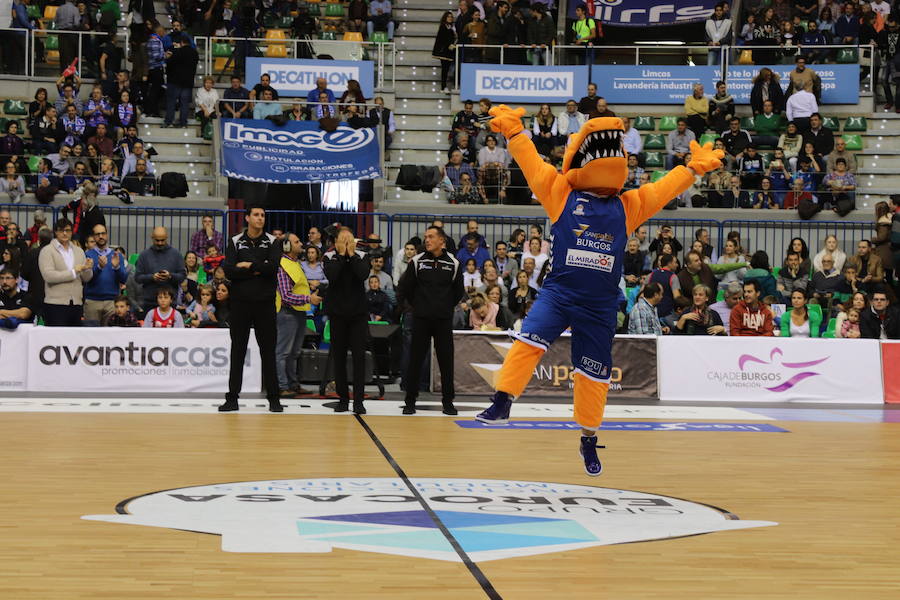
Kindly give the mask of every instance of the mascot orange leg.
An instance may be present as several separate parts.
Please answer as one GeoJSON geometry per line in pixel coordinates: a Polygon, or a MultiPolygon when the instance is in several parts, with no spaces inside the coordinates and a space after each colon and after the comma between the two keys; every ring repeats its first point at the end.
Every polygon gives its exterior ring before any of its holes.
{"type": "Polygon", "coordinates": [[[522,395],[545,351],[538,347],[516,340],[513,344],[505,359],[496,384],[496,390],[503,392],[514,398],[522,395]]]}

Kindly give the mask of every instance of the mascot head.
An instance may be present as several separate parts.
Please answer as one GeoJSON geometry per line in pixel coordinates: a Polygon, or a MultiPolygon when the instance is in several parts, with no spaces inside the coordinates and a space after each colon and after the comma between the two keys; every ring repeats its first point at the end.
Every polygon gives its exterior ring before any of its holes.
{"type": "Polygon", "coordinates": [[[615,117],[602,117],[588,120],[579,131],[570,138],[563,160],[562,172],[573,189],[588,191],[602,196],[619,193],[627,178],[627,160],[623,145],[624,127],[622,120],[615,117]]]}

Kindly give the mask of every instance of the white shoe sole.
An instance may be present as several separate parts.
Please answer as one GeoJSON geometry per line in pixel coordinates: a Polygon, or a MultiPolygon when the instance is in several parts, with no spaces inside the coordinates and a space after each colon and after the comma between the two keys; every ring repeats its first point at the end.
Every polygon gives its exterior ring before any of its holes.
{"type": "MultiPolygon", "coordinates": [[[[602,462],[601,464],[601,470],[597,473],[592,473],[588,471],[586,467],[585,468],[585,472],[588,476],[593,477],[597,477],[601,475],[603,471],[602,462]]],[[[581,449],[579,449],[578,454],[582,461],[583,463],[584,459],[581,449]]]]}
{"type": "Polygon", "coordinates": [[[479,416],[476,416],[475,419],[480,422],[491,425],[504,425],[509,423],[509,419],[494,420],[490,420],[483,418],[479,416]]]}

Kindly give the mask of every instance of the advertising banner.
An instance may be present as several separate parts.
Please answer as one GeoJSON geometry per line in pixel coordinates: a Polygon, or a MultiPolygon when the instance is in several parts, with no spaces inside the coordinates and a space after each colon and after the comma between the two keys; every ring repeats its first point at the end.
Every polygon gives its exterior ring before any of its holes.
{"type": "MultiPolygon", "coordinates": [[[[228,329],[86,328],[31,327],[27,348],[27,369],[30,391],[49,392],[98,392],[121,393],[138,391],[148,393],[226,392],[228,387],[230,338],[228,329]]],[[[253,393],[261,390],[260,360],[255,338],[251,335],[244,371],[243,391],[253,393]]]]}
{"type": "Polygon", "coordinates": [[[461,98],[470,99],[488,98],[494,102],[545,103],[563,104],[569,99],[582,97],[586,92],[588,73],[586,66],[539,66],[462,63],[461,68],[460,93],[461,98]]]}
{"type": "Polygon", "coordinates": [[[353,129],[342,123],[335,131],[325,132],[316,121],[288,121],[281,127],[267,120],[221,119],[222,141],[222,175],[250,181],[289,184],[380,178],[378,137],[375,129],[369,128],[353,129]]]}
{"type": "MultiPolygon", "coordinates": [[[[707,20],[719,0],[671,0],[667,3],[656,0],[630,0],[626,3],[622,0],[588,0],[587,5],[589,14],[602,22],[603,26],[642,27],[681,24],[707,20]]],[[[569,4],[568,13],[570,18],[575,18],[576,1],[569,4]]]]}
{"type": "Polygon", "coordinates": [[[745,401],[778,402],[790,401],[836,403],[883,403],[879,344],[877,340],[823,339],[798,339],[771,337],[739,337],[717,338],[711,337],[665,336],[659,338],[660,399],[664,400],[685,401],[745,401]]]}
{"type": "Polygon", "coordinates": [[[306,96],[316,85],[316,80],[323,76],[327,82],[327,87],[338,97],[347,89],[347,81],[351,79],[357,80],[365,97],[371,99],[374,95],[374,63],[369,61],[314,60],[304,59],[288,59],[248,57],[246,61],[246,81],[253,86],[263,74],[269,74],[272,86],[280,96],[291,97],[306,96]]]}
{"type": "MultiPolygon", "coordinates": [[[[454,382],[457,395],[489,395],[493,393],[495,380],[513,340],[504,332],[494,332],[454,331],[454,382]]],[[[649,336],[616,336],[613,346],[613,364],[609,394],[610,398],[658,398],[656,361],[656,338],[649,336]]],[[[571,336],[565,335],[557,339],[542,358],[525,393],[540,396],[571,396],[574,377],[574,369],[571,363],[571,336]]],[[[436,391],[440,392],[440,377],[436,359],[432,358],[432,379],[436,391]]]]}
{"type": "MultiPolygon", "coordinates": [[[[715,94],[715,83],[723,78],[721,67],[709,66],[658,66],[594,65],[591,70],[591,79],[598,84],[598,95],[603,96],[609,104],[683,104],[685,97],[692,93],[694,83],[703,83],[705,95],[715,94]]],[[[822,104],[857,104],[859,97],[859,65],[834,64],[812,66],[822,81],[822,104]]],[[[749,104],[754,79],[762,68],[768,67],[780,76],[782,87],[787,90],[790,71],[794,69],[794,65],[760,65],[742,66],[728,67],[726,80],[729,93],[733,94],[736,104],[749,104]]],[[[577,99],[584,95],[578,87],[579,94],[571,97],[577,99]]]]}
{"type": "Polygon", "coordinates": [[[882,341],[880,345],[881,347],[881,356],[882,374],[884,390],[884,401],[887,403],[900,403],[900,371],[897,367],[900,363],[900,342],[882,341]]]}
{"type": "Polygon", "coordinates": [[[0,392],[21,391],[26,390],[27,354],[29,331],[34,327],[30,325],[20,325],[16,330],[0,329],[0,392]]]}

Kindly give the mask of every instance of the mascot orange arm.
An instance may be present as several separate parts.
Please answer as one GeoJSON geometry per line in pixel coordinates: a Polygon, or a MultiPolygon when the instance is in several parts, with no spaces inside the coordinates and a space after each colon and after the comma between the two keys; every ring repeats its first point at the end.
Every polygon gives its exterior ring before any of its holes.
{"type": "Polygon", "coordinates": [[[627,177],[627,160],[623,147],[624,126],[620,118],[610,117],[590,119],[568,142],[561,173],[541,158],[531,140],[521,134],[524,129],[521,119],[525,114],[525,108],[510,109],[506,104],[491,108],[491,129],[507,137],[509,151],[521,169],[533,193],[554,223],[559,217],[572,190],[588,191],[599,196],[620,195],[626,213],[626,229],[629,234],[692,185],[695,175],[702,175],[719,167],[724,154],[721,150],[713,150],[711,142],[702,147],[693,140],[690,145],[692,159],[686,167],[678,166],[658,181],[620,194],[621,189],[627,177]]]}

